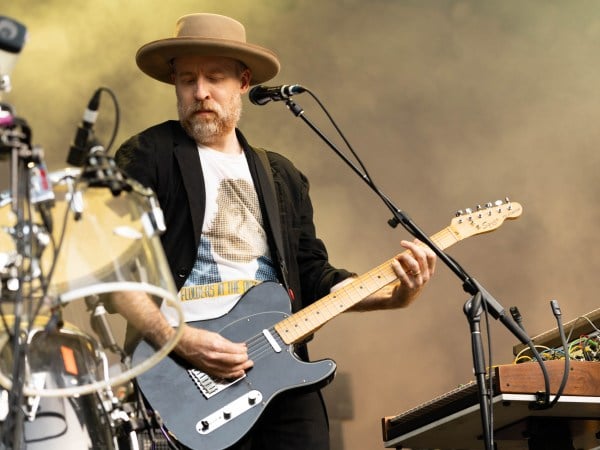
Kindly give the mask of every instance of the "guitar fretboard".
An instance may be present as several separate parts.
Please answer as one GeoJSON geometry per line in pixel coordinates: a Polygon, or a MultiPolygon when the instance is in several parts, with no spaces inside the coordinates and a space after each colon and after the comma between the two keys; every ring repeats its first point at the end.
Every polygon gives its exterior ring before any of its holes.
{"type": "MultiPolygon", "coordinates": [[[[335,291],[278,323],[274,327],[285,343],[289,345],[301,341],[339,314],[349,309],[371,294],[397,279],[392,267],[392,258],[364,274],[358,277],[352,282],[335,291]]],[[[430,238],[439,248],[446,249],[460,240],[460,236],[452,231],[451,226],[444,229],[430,238]]]]}

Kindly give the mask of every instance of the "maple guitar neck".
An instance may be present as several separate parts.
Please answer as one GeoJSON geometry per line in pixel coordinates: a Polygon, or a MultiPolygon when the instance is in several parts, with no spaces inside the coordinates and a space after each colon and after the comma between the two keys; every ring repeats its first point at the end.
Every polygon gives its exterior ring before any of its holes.
{"type": "MultiPolygon", "coordinates": [[[[289,345],[302,341],[336,316],[352,307],[371,294],[398,278],[392,268],[392,258],[355,279],[355,280],[281,321],[274,326],[284,342],[289,345]]],[[[466,214],[457,215],[450,225],[431,237],[434,244],[442,250],[447,248],[467,237],[492,231],[498,228],[505,220],[519,217],[523,211],[520,204],[512,202],[506,203],[497,202],[489,205],[484,209],[480,208],[475,212],[468,210],[466,214]]]]}
{"type": "MultiPolygon", "coordinates": [[[[341,313],[349,309],[373,293],[397,279],[396,275],[392,267],[392,262],[396,258],[392,258],[358,277],[352,282],[344,286],[278,323],[275,328],[285,343],[289,345],[303,340],[326,323],[341,313]]],[[[435,245],[443,249],[447,248],[460,240],[452,232],[449,226],[431,237],[435,245]]]]}

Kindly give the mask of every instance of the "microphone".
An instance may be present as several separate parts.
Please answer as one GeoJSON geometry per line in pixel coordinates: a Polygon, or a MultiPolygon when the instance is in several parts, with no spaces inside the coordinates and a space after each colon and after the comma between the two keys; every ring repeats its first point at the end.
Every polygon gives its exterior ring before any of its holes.
{"type": "Polygon", "coordinates": [[[256,105],[263,105],[272,100],[277,101],[285,100],[294,95],[302,93],[306,91],[306,88],[296,84],[292,85],[285,85],[270,87],[260,85],[251,89],[249,93],[250,102],[256,105]]]}
{"type": "Polygon", "coordinates": [[[102,89],[98,88],[95,92],[89,102],[84,112],[81,125],[78,128],[74,140],[74,142],[70,149],[67,159],[67,163],[77,167],[81,167],[85,165],[88,154],[90,143],[94,143],[92,139],[93,137],[93,127],[97,119],[100,100],[100,96],[102,89]]]}

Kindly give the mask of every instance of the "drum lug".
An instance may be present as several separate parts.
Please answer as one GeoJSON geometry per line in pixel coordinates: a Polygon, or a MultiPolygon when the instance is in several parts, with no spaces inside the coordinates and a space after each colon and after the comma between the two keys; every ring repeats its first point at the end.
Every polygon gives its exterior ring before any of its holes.
{"type": "MultiPolygon", "coordinates": [[[[36,417],[39,408],[41,397],[37,396],[33,397],[27,397],[27,404],[25,412],[28,421],[34,421],[36,417]]],[[[31,375],[32,379],[32,383],[35,388],[36,389],[40,390],[44,388],[46,380],[46,373],[35,373],[31,375]]],[[[29,370],[26,371],[29,372],[29,370]]]]}
{"type": "Polygon", "coordinates": [[[153,195],[148,197],[148,201],[150,205],[150,210],[144,213],[141,218],[143,227],[146,234],[149,237],[162,234],[166,229],[166,225],[164,220],[164,216],[163,212],[158,203],[157,199],[153,195]]]}

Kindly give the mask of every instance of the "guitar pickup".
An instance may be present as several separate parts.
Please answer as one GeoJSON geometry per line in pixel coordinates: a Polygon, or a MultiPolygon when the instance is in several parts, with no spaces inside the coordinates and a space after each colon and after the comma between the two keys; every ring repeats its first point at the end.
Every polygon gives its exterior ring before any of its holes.
{"type": "Polygon", "coordinates": [[[262,395],[260,391],[256,390],[252,390],[221,408],[197,422],[196,427],[197,432],[204,435],[209,434],[257,405],[261,404],[262,400],[262,395]]]}
{"type": "Polygon", "coordinates": [[[206,399],[208,399],[230,386],[236,383],[246,377],[246,374],[234,380],[214,379],[205,373],[197,369],[188,369],[187,371],[195,384],[203,394],[206,399]]]}

